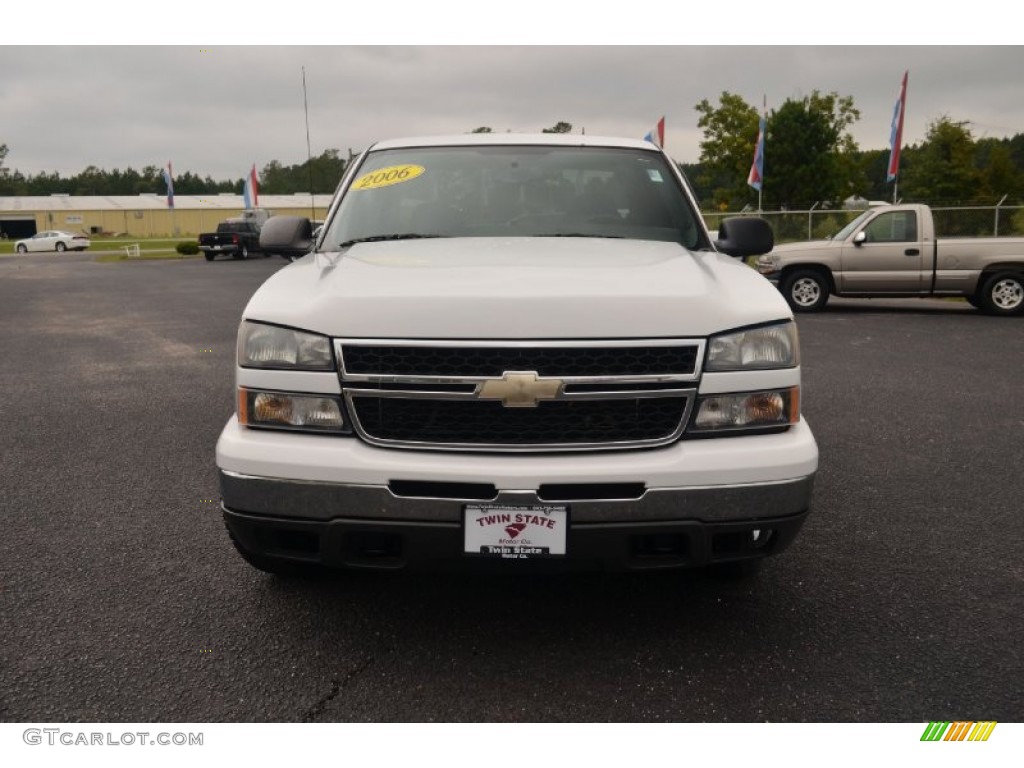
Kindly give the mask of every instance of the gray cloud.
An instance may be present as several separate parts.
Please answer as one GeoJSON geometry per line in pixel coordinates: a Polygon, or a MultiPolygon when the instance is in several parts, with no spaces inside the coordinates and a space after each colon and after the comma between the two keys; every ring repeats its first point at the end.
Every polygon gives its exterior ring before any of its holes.
{"type": "Polygon", "coordinates": [[[7,165],[28,174],[51,170],[73,175],[91,164],[107,169],[174,163],[176,172],[188,170],[218,179],[239,178],[253,164],[302,162],[306,152],[301,69],[306,66],[312,151],[359,149],[379,138],[465,132],[484,124],[500,130],[535,131],[564,119],[591,134],[640,136],[663,114],[667,117],[667,148],[680,161],[697,161],[699,154],[696,103],[729,90],[758,105],[765,94],[770,108],[816,89],[852,96],[863,117],[853,130],[862,149],[885,148],[893,104],[903,70],[910,69],[905,142],[922,141],[929,122],[942,116],[969,121],[976,136],[1024,133],[1024,104],[1018,78],[1024,62],[1023,47],[859,47],[497,46],[305,47],[190,46],[102,47],[6,47],[0,50],[0,141],[10,147],[7,165]]]}

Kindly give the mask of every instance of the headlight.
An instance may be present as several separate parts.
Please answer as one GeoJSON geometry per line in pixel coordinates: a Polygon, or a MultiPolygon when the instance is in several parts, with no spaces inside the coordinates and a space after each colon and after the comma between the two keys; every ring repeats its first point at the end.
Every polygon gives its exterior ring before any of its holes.
{"type": "Polygon", "coordinates": [[[799,387],[750,393],[709,395],[699,399],[692,427],[693,432],[707,432],[721,430],[758,429],[776,427],[784,427],[797,423],[799,419],[799,387]]]}
{"type": "Polygon", "coordinates": [[[241,424],[252,427],[264,427],[323,432],[348,432],[339,400],[331,396],[293,394],[238,388],[238,419],[241,424]]]}
{"type": "Polygon", "coordinates": [[[331,370],[333,366],[329,337],[276,326],[244,321],[239,329],[237,349],[238,364],[243,367],[270,368],[289,368],[309,370],[331,370]]]}
{"type": "Polygon", "coordinates": [[[789,322],[716,336],[709,339],[706,371],[713,372],[789,368],[799,365],[799,343],[795,323],[789,322]]]}

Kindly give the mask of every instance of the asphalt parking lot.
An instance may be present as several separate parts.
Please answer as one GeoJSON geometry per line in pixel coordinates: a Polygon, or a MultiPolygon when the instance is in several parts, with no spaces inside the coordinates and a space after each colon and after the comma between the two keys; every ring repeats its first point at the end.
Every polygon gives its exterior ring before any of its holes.
{"type": "Polygon", "coordinates": [[[248,297],[283,260],[98,263],[88,254],[0,258],[0,676],[0,721],[837,721],[1024,720],[1024,319],[991,318],[953,301],[833,302],[825,313],[799,318],[804,368],[804,411],[822,450],[812,515],[791,550],[771,560],[753,582],[721,582],[699,574],[645,576],[602,573],[538,578],[352,574],[317,582],[283,581],[252,570],[231,549],[218,512],[213,446],[232,410],[234,341],[239,318],[248,297]]]}

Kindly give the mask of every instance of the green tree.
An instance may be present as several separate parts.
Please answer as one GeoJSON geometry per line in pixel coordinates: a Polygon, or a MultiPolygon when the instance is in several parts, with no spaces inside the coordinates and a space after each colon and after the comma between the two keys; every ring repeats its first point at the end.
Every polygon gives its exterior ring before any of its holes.
{"type": "MultiPolygon", "coordinates": [[[[319,156],[313,159],[312,173],[313,183],[313,191],[320,193],[332,193],[336,188],[345,170],[347,164],[346,160],[340,157],[339,150],[335,149],[327,149],[319,156]]],[[[307,186],[305,192],[311,188],[307,186]]]]}
{"type": "Polygon", "coordinates": [[[907,161],[899,179],[899,190],[901,198],[921,200],[936,204],[953,204],[976,201],[983,177],[975,164],[975,142],[966,122],[958,122],[944,116],[930,123],[924,143],[907,154],[907,161]]]}
{"type": "Polygon", "coordinates": [[[482,126],[472,130],[471,133],[477,134],[482,133],[488,133],[486,134],[493,133],[492,128],[487,126],[482,126]]]}
{"type": "Polygon", "coordinates": [[[558,134],[563,133],[570,133],[572,130],[572,124],[562,121],[558,121],[553,127],[542,129],[542,133],[554,133],[558,134]]]}
{"type": "Polygon", "coordinates": [[[1024,133],[1018,133],[1007,140],[1007,145],[1010,152],[1011,158],[1016,168],[1020,170],[1024,170],[1024,133]]]}
{"type": "MultiPolygon", "coordinates": [[[[215,194],[221,192],[234,192],[236,186],[236,182],[227,180],[217,181],[213,180],[208,174],[203,178],[204,188],[204,194],[215,194]]],[[[244,179],[242,183],[244,184],[244,179]]]]}
{"type": "MultiPolygon", "coordinates": [[[[264,166],[260,175],[260,191],[267,194],[291,194],[311,191],[326,194],[334,191],[348,162],[340,156],[338,149],[327,149],[319,156],[297,165],[285,166],[275,160],[264,166]]],[[[234,191],[241,193],[243,183],[240,179],[235,185],[234,191]]]]}
{"type": "Polygon", "coordinates": [[[892,185],[885,182],[889,157],[889,150],[876,149],[859,152],[854,155],[858,169],[857,178],[858,180],[852,193],[870,200],[892,200],[892,185]]]}
{"type": "MultiPolygon", "coordinates": [[[[5,196],[13,196],[21,193],[17,191],[19,182],[23,183],[23,178],[13,178],[10,170],[5,165],[5,161],[9,151],[7,144],[0,143],[0,195],[5,196]]],[[[14,175],[20,177],[20,173],[14,175]]]]}
{"type": "Polygon", "coordinates": [[[698,125],[703,131],[704,138],[700,143],[700,170],[695,179],[697,186],[704,191],[704,202],[712,204],[716,208],[740,207],[749,200],[750,189],[746,181],[753,158],[758,131],[759,116],[757,110],[738,95],[723,90],[716,107],[705,98],[694,107],[699,114],[698,125]]]}
{"type": "MultiPolygon", "coordinates": [[[[856,145],[848,129],[860,116],[851,97],[815,91],[801,99],[789,99],[769,114],[767,122],[763,200],[764,208],[780,207],[795,208],[808,207],[819,201],[836,202],[851,194],[863,180],[863,172],[855,157],[856,145]]],[[[757,140],[759,117],[758,110],[736,94],[722,92],[717,106],[704,99],[694,107],[699,113],[698,127],[703,130],[703,139],[700,143],[702,168],[697,180],[699,187],[709,191],[714,207],[736,209],[756,200],[756,192],[746,184],[757,140]]]]}
{"type": "Polygon", "coordinates": [[[109,175],[95,166],[90,165],[73,179],[71,190],[71,194],[76,195],[91,196],[95,196],[108,194],[108,183],[109,175]]]}
{"type": "Polygon", "coordinates": [[[190,171],[186,171],[176,175],[173,182],[176,195],[199,195],[208,193],[204,181],[197,175],[190,171]]]}
{"type": "Polygon", "coordinates": [[[848,129],[860,116],[850,96],[840,96],[834,92],[823,94],[816,90],[801,99],[787,99],[777,111],[773,110],[769,117],[766,144],[764,195],[766,207],[797,209],[809,208],[816,202],[837,203],[854,192],[863,180],[854,154],[858,147],[848,129]]]}
{"type": "Polygon", "coordinates": [[[55,172],[51,173],[41,172],[42,173],[27,177],[21,194],[30,196],[43,195],[49,195],[55,192],[69,192],[68,182],[64,180],[55,172]]]}
{"type": "Polygon", "coordinates": [[[0,196],[17,196],[26,194],[27,182],[26,178],[19,171],[15,170],[4,174],[0,174],[0,196]]]}
{"type": "Polygon", "coordinates": [[[1015,200],[1019,199],[1024,193],[1024,177],[1014,162],[1009,141],[1005,139],[984,138],[976,141],[975,164],[981,175],[981,198],[997,201],[1005,195],[1015,200]]]}
{"type": "Polygon", "coordinates": [[[288,188],[287,172],[280,162],[276,160],[272,160],[263,167],[259,175],[261,189],[270,194],[284,194],[287,186],[288,188]]]}
{"type": "Polygon", "coordinates": [[[140,177],[136,183],[137,194],[148,193],[165,194],[166,190],[166,186],[162,176],[162,169],[154,165],[146,165],[140,173],[140,177]]]}

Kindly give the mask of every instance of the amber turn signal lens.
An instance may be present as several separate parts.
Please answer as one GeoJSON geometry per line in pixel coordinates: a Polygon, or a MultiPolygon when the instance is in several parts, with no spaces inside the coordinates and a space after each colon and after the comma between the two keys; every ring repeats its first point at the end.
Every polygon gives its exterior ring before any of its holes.
{"type": "Polygon", "coordinates": [[[730,430],[794,425],[799,419],[799,386],[788,389],[737,394],[708,395],[700,399],[693,427],[695,431],[730,430]]]}
{"type": "Polygon", "coordinates": [[[348,432],[340,402],[332,396],[304,395],[276,392],[257,391],[243,388],[238,389],[238,419],[241,424],[251,427],[265,427],[311,431],[348,432]]]}

